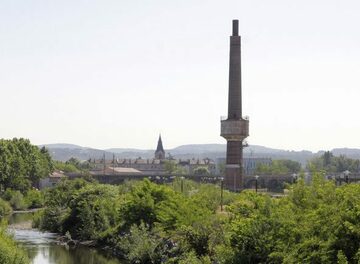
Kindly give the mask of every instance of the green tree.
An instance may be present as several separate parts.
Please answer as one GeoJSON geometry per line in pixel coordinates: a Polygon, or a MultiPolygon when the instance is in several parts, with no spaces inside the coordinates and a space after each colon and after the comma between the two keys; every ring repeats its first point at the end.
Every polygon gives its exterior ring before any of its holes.
{"type": "Polygon", "coordinates": [[[301,169],[301,164],[298,162],[290,160],[273,160],[271,164],[259,164],[256,169],[256,173],[259,174],[282,175],[280,174],[298,173],[301,169]]]}
{"type": "Polygon", "coordinates": [[[325,153],[318,157],[315,157],[308,162],[307,167],[312,170],[319,171],[324,171],[328,173],[341,173],[347,170],[351,172],[356,173],[360,171],[360,160],[350,159],[343,155],[338,156],[334,156],[330,151],[326,151],[325,153]]]}
{"type": "Polygon", "coordinates": [[[193,175],[198,175],[205,176],[210,175],[210,173],[207,167],[201,166],[196,168],[195,168],[193,172],[195,174],[193,175]]]}
{"type": "Polygon", "coordinates": [[[176,161],[172,160],[166,160],[164,164],[164,168],[167,173],[170,174],[186,174],[186,170],[182,167],[177,164],[176,161]]]}
{"type": "Polygon", "coordinates": [[[11,188],[20,191],[24,193],[33,186],[37,186],[39,180],[49,175],[53,169],[51,157],[45,149],[40,150],[39,148],[31,144],[29,140],[20,138],[20,139],[15,138],[11,140],[0,139],[0,191],[4,189],[11,188]]]}

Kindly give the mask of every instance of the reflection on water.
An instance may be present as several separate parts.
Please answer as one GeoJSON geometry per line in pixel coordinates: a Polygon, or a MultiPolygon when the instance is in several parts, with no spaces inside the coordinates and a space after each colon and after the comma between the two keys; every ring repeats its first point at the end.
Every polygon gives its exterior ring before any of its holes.
{"type": "Polygon", "coordinates": [[[28,253],[29,257],[32,261],[33,264],[108,264],[120,264],[121,262],[115,258],[108,256],[96,249],[81,246],[73,248],[70,248],[66,246],[61,246],[56,243],[56,234],[45,232],[41,232],[35,229],[23,229],[21,225],[32,220],[32,213],[18,213],[12,215],[9,219],[10,228],[10,230],[14,235],[14,237],[19,243],[28,253]]]}

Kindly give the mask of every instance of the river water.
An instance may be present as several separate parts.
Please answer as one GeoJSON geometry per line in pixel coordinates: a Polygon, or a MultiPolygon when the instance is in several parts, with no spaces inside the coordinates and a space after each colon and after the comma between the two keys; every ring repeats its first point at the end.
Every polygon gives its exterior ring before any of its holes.
{"type": "Polygon", "coordinates": [[[121,264],[122,262],[112,257],[97,249],[81,246],[72,248],[67,246],[58,245],[56,240],[57,236],[56,234],[45,232],[41,232],[36,229],[29,229],[33,214],[31,213],[15,213],[9,217],[9,229],[14,235],[15,240],[17,240],[20,246],[26,250],[32,263],[35,264],[121,264]]]}

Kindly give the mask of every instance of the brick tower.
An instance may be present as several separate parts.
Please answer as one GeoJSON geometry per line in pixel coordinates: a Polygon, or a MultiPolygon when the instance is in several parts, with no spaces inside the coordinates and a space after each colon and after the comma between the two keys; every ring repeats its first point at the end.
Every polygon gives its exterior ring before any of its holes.
{"type": "Polygon", "coordinates": [[[229,81],[228,114],[227,118],[222,118],[221,123],[221,136],[227,140],[226,166],[225,169],[225,187],[230,190],[235,191],[240,191],[243,187],[243,141],[249,134],[249,120],[242,117],[242,102],[241,79],[241,38],[238,33],[238,20],[232,20],[232,36],[230,36],[230,52],[229,75],[229,81]]]}

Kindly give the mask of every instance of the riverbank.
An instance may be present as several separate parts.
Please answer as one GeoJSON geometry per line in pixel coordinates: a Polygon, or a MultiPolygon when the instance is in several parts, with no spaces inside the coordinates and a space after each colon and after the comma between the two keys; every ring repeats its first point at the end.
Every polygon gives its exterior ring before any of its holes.
{"type": "Polygon", "coordinates": [[[26,252],[23,248],[18,246],[14,238],[10,233],[9,235],[9,231],[7,228],[6,222],[0,220],[0,263],[24,264],[28,264],[29,262],[26,252]]]}
{"type": "Polygon", "coordinates": [[[19,244],[29,257],[31,264],[56,264],[65,263],[88,264],[121,264],[121,262],[115,258],[98,249],[89,247],[79,244],[75,246],[62,245],[60,240],[62,236],[56,233],[44,232],[32,227],[32,218],[35,211],[30,211],[15,213],[8,217],[9,224],[8,229],[17,243],[19,244]]]}

